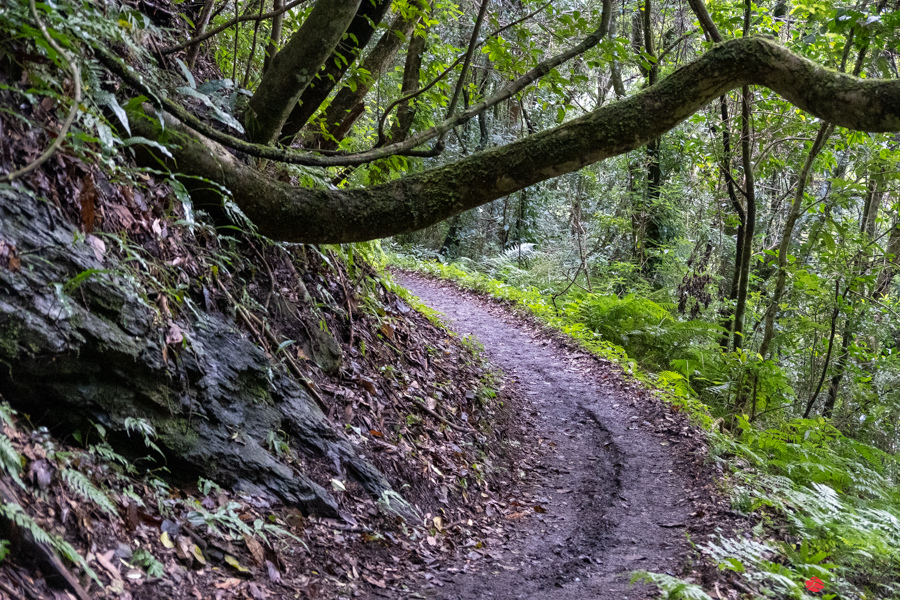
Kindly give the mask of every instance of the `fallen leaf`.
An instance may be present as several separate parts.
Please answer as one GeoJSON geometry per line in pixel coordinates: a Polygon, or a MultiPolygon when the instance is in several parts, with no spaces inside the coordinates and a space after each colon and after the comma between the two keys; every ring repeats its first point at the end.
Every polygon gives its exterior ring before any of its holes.
{"type": "Polygon", "coordinates": [[[264,550],[259,542],[251,536],[245,534],[244,539],[245,543],[254,561],[258,566],[263,567],[265,560],[265,555],[264,550]]]}
{"type": "Polygon", "coordinates": [[[266,589],[259,586],[254,582],[250,582],[249,587],[248,585],[250,594],[254,600],[264,600],[268,597],[268,593],[266,589]]]}
{"type": "Polygon", "coordinates": [[[224,559],[227,564],[242,573],[250,573],[250,570],[245,567],[234,557],[226,554],[224,559]]]}
{"type": "Polygon", "coordinates": [[[194,559],[201,564],[205,566],[207,563],[206,559],[203,554],[201,549],[195,544],[190,544],[190,552],[194,559]]]}
{"type": "Polygon", "coordinates": [[[160,541],[165,548],[172,549],[176,546],[172,541],[168,533],[169,532],[164,531],[160,536],[160,541]]]}
{"type": "Polygon", "coordinates": [[[367,575],[363,574],[363,578],[369,583],[379,588],[384,589],[386,588],[386,584],[384,580],[377,580],[367,575]]]}
{"type": "Polygon", "coordinates": [[[214,586],[218,589],[230,589],[235,587],[241,584],[242,580],[235,578],[228,578],[223,581],[215,583],[214,586]]]}
{"type": "Polygon", "coordinates": [[[265,562],[269,579],[274,582],[279,582],[281,579],[281,574],[276,565],[267,559],[265,562]]]}

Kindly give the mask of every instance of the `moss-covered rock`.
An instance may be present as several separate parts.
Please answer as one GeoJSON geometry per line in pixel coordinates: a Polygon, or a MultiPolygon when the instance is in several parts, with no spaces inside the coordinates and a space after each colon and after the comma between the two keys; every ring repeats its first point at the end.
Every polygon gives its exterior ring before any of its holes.
{"type": "Polygon", "coordinates": [[[87,430],[98,422],[108,431],[109,438],[123,453],[147,453],[141,442],[128,434],[125,420],[139,418],[153,425],[173,476],[205,476],[223,484],[274,497],[317,514],[338,516],[337,504],[327,491],[310,477],[269,452],[264,441],[271,430],[289,432],[298,452],[325,459],[335,473],[319,473],[320,479],[343,475],[345,470],[357,478],[376,500],[392,489],[387,480],[348,443],[341,430],[331,424],[307,392],[240,332],[230,317],[217,313],[185,311],[177,323],[185,342],[165,346],[164,320],[133,278],[125,276],[123,266],[109,254],[99,259],[93,248],[52,207],[26,193],[0,190],[0,241],[17,250],[21,265],[0,267],[0,393],[34,421],[62,431],[87,430]]]}

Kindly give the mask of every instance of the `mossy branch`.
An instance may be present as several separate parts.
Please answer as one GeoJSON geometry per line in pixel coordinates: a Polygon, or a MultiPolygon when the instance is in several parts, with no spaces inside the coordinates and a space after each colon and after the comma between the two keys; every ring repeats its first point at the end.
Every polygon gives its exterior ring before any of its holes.
{"type": "MultiPolygon", "coordinates": [[[[656,84],[631,97],[603,107],[560,126],[530,136],[512,144],[482,152],[446,166],[370,188],[350,190],[315,190],[287,185],[240,162],[223,147],[168,117],[167,129],[179,139],[172,170],[210,179],[230,190],[236,202],[265,236],[290,242],[333,243],[363,241],[417,230],[534,184],[640,147],[670,130],[712,100],[733,89],[753,84],[770,88],[796,106],[836,125],[871,132],[900,131],[900,81],[861,79],[825,69],[764,37],[749,37],[724,42],[656,84]]],[[[156,138],[160,130],[143,118],[139,135],[156,138]]]]}

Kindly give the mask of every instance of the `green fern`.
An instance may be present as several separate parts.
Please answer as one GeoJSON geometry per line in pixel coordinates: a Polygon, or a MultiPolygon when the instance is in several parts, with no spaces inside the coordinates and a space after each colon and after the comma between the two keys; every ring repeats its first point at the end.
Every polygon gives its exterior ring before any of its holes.
{"type": "Polygon", "coordinates": [[[15,429],[14,415],[18,413],[14,410],[5,402],[0,402],[0,418],[6,425],[12,429],[15,429]]]}
{"type": "Polygon", "coordinates": [[[18,504],[12,503],[0,504],[0,515],[12,522],[17,527],[30,533],[35,542],[51,547],[70,561],[83,569],[98,585],[102,585],[96,574],[72,545],[63,539],[52,535],[39,526],[18,504]]]}
{"type": "Polygon", "coordinates": [[[22,469],[22,458],[16,451],[10,439],[5,434],[0,434],[0,461],[5,471],[20,487],[25,488],[24,484],[20,477],[20,473],[22,469]]]}
{"type": "Polygon", "coordinates": [[[80,496],[84,499],[97,505],[101,510],[109,515],[115,517],[119,515],[116,506],[106,493],[98,488],[83,474],[73,469],[63,469],[61,473],[62,478],[68,488],[74,493],[80,496]]]}
{"type": "Polygon", "coordinates": [[[658,587],[661,593],[661,597],[670,600],[713,600],[709,595],[705,593],[701,587],[687,582],[675,577],[664,574],[647,572],[648,571],[639,571],[634,573],[631,582],[644,582],[652,584],[658,587]]]}
{"type": "Polygon", "coordinates": [[[153,556],[148,550],[142,548],[134,551],[130,564],[141,568],[146,572],[149,577],[154,577],[159,578],[164,577],[166,573],[164,565],[153,556]]]}

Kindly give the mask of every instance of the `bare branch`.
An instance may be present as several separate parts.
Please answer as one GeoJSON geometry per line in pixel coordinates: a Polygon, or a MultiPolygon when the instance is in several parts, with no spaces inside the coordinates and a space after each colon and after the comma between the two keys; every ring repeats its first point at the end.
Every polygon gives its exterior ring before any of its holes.
{"type": "Polygon", "coordinates": [[[294,0],[281,8],[261,15],[244,15],[233,19],[221,25],[184,42],[158,50],[161,55],[167,55],[195,45],[228,29],[240,23],[247,21],[263,21],[278,16],[295,7],[308,1],[309,0],[294,0]]]}

